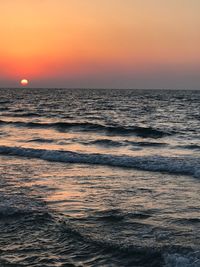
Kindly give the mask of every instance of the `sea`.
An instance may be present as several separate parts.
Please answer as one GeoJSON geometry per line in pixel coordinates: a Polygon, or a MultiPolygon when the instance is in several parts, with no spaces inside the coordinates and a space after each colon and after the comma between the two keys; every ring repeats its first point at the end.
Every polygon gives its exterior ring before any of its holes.
{"type": "Polygon", "coordinates": [[[0,92],[0,267],[7,267],[136,267],[200,267],[200,90],[157,90],[105,89],[40,89],[18,88],[14,89],[2,88],[0,92]]]}

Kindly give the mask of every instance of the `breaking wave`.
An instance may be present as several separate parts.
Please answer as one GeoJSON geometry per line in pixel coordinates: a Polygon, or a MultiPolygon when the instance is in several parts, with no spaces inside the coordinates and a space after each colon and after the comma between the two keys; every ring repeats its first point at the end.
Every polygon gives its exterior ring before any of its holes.
{"type": "Polygon", "coordinates": [[[0,154],[5,155],[12,155],[16,156],[33,158],[37,158],[50,161],[71,163],[99,165],[103,165],[117,167],[133,168],[147,171],[164,172],[178,174],[182,174],[189,175],[193,176],[197,178],[200,177],[200,159],[195,157],[187,156],[172,157],[158,156],[120,156],[109,154],[87,153],[79,153],[70,151],[52,150],[39,149],[16,147],[0,146],[0,154]]]}

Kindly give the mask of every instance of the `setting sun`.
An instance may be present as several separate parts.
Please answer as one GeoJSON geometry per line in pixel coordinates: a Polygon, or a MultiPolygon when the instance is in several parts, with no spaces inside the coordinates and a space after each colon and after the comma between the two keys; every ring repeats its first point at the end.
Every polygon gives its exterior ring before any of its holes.
{"type": "Polygon", "coordinates": [[[22,79],[20,83],[21,83],[22,87],[23,86],[29,85],[27,84],[29,83],[27,79],[22,79]]]}

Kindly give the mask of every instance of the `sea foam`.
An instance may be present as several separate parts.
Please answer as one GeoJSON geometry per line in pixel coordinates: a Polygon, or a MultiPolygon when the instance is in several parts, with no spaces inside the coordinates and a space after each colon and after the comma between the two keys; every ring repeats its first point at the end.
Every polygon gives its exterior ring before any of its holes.
{"type": "Polygon", "coordinates": [[[156,156],[121,156],[109,154],[87,153],[80,153],[69,151],[38,149],[18,147],[0,146],[0,154],[7,155],[41,159],[49,161],[61,162],[70,163],[87,164],[92,165],[103,165],[115,167],[132,168],[148,171],[163,172],[178,174],[182,174],[189,175],[199,178],[200,176],[200,158],[188,156],[169,157],[154,155],[156,156]]]}

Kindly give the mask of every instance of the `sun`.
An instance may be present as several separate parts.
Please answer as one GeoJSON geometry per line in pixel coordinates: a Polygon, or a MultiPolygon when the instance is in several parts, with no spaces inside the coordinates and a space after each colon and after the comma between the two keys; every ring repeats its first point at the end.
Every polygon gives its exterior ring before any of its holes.
{"type": "Polygon", "coordinates": [[[22,79],[20,82],[22,86],[27,86],[29,82],[27,79],[22,79]]]}

